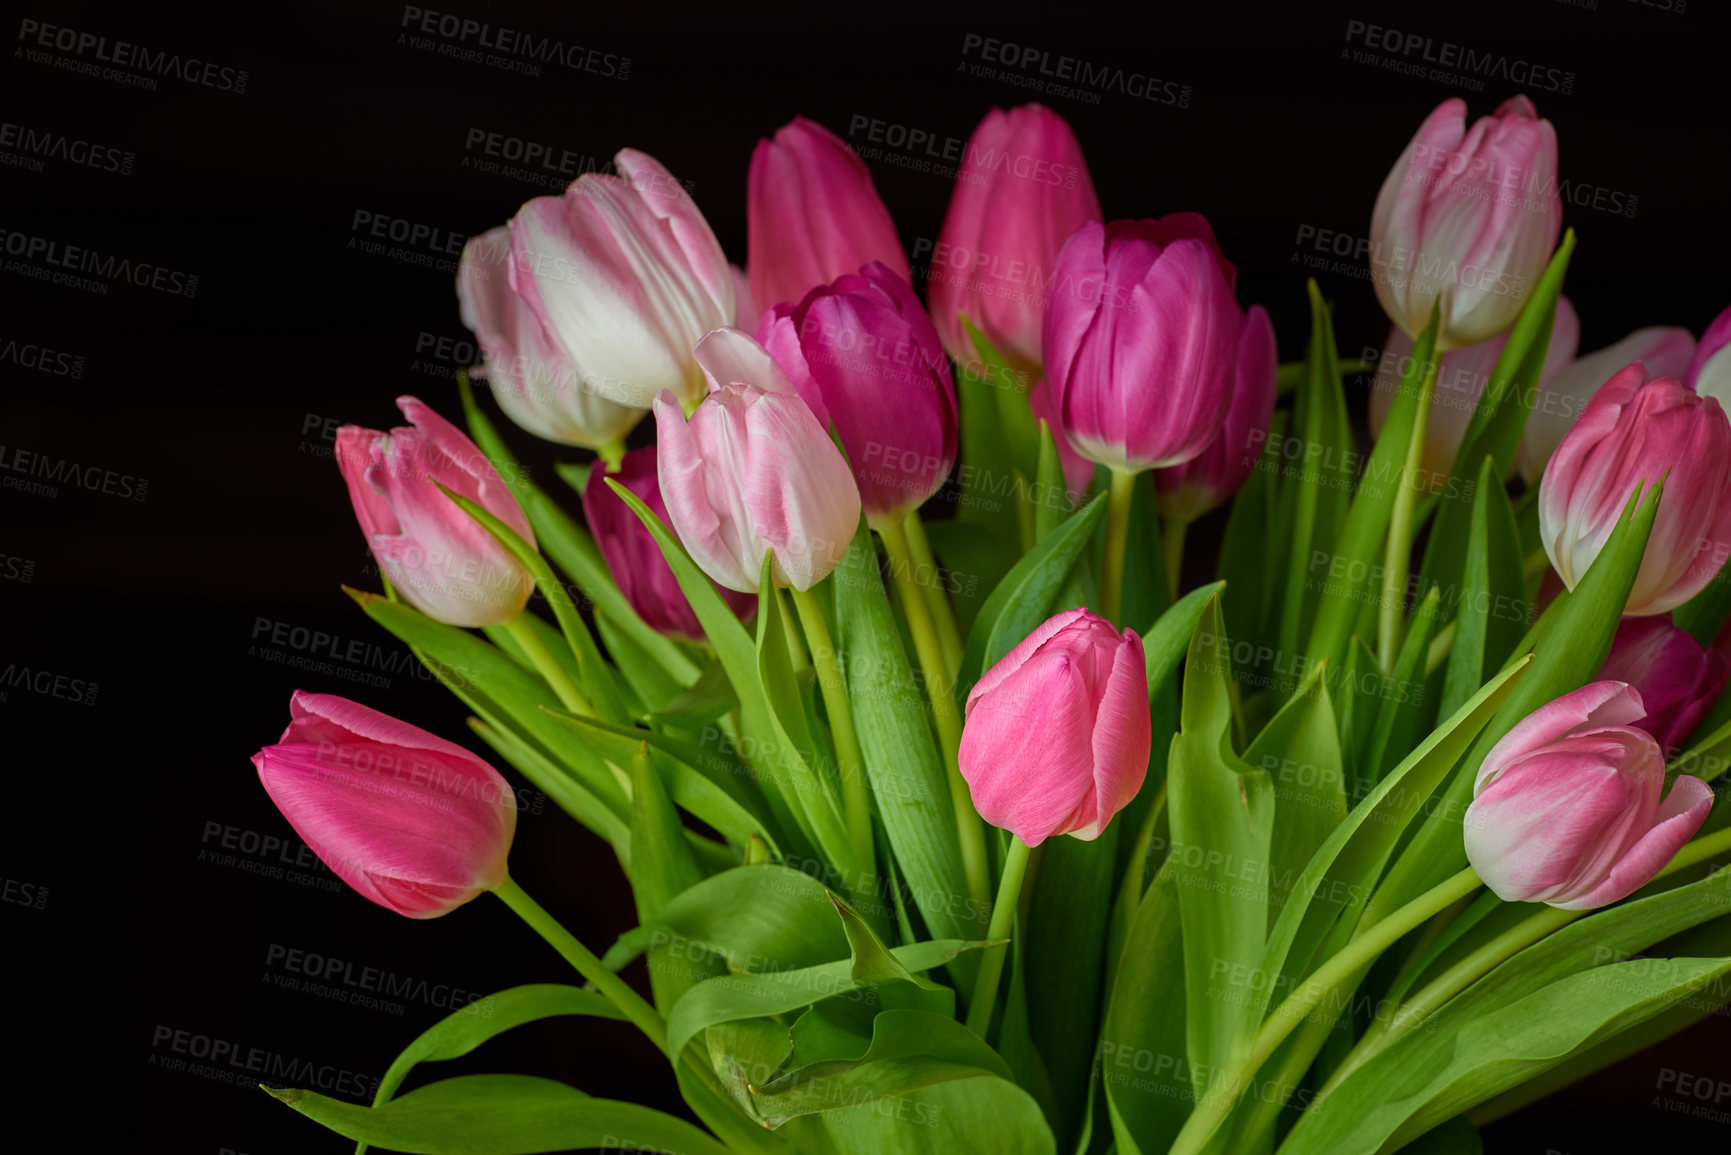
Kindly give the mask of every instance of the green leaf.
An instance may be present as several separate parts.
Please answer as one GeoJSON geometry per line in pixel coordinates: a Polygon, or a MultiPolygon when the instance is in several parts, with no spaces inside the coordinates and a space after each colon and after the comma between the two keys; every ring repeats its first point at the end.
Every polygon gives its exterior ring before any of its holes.
{"type": "Polygon", "coordinates": [[[1006,446],[1011,464],[1025,478],[1035,478],[1040,439],[1036,422],[1028,403],[1025,376],[1010,367],[998,349],[964,314],[959,317],[965,332],[979,357],[985,379],[993,385],[996,416],[992,431],[1006,446]]]}
{"type": "Polygon", "coordinates": [[[959,489],[957,519],[983,527],[998,542],[1012,542],[1020,540],[1017,483],[1013,445],[1001,434],[998,394],[1016,381],[991,381],[984,375],[986,367],[959,364],[956,379],[959,419],[959,489]]]}
{"type": "Polygon", "coordinates": [[[969,633],[956,689],[960,703],[980,676],[1049,616],[1051,603],[1106,512],[1106,495],[1099,494],[1013,566],[988,599],[969,633]]]}
{"type": "Polygon", "coordinates": [[[1731,562],[1727,562],[1703,590],[1672,612],[1673,623],[1679,628],[1691,634],[1703,648],[1711,646],[1731,616],[1731,562]]]}
{"type": "Polygon", "coordinates": [[[1271,600],[1278,585],[1271,574],[1271,557],[1282,556],[1271,549],[1277,496],[1277,483],[1282,467],[1280,450],[1286,441],[1287,412],[1276,411],[1253,473],[1232,501],[1222,539],[1218,569],[1219,576],[1233,591],[1233,597],[1223,606],[1224,620],[1230,636],[1258,645],[1270,642],[1271,600]]]}
{"type": "Polygon", "coordinates": [[[1410,751],[1432,716],[1433,701],[1429,699],[1425,677],[1425,664],[1430,645],[1438,625],[1440,592],[1433,587],[1414,612],[1391,674],[1382,679],[1382,696],[1363,761],[1363,773],[1367,782],[1375,782],[1386,768],[1410,751]]]}
{"type": "MultiPolygon", "coordinates": [[[[639,921],[648,923],[666,903],[702,880],[703,875],[685,842],[685,831],[654,765],[648,743],[642,742],[629,760],[632,789],[632,856],[629,874],[639,921]]],[[[720,973],[719,968],[700,963],[689,965],[690,959],[677,960],[656,949],[650,949],[649,966],[655,1005],[662,1013],[698,979],[720,973]]]]}
{"type": "Polygon", "coordinates": [[[1332,701],[1323,675],[1327,668],[1319,665],[1310,680],[1269,723],[1244,752],[1243,761],[1267,774],[1273,784],[1274,814],[1268,861],[1270,925],[1287,902],[1302,870],[1346,814],[1344,768],[1332,701]]]}
{"type": "Polygon", "coordinates": [[[1513,511],[1500,479],[1492,472],[1495,463],[1487,455],[1479,472],[1470,525],[1455,632],[1438,710],[1444,716],[1451,713],[1481,685],[1485,677],[1499,669],[1525,632],[1528,606],[1524,596],[1523,556],[1513,511]]]}
{"type": "Polygon", "coordinates": [[[596,613],[595,622],[601,639],[625,683],[625,687],[642,707],[642,712],[631,711],[631,716],[638,717],[651,713],[662,713],[689,691],[645,651],[630,635],[604,614],[596,613]]]}
{"type": "Polygon", "coordinates": [[[987,598],[1018,558],[1019,552],[1013,546],[1014,538],[998,538],[981,525],[966,520],[951,519],[926,522],[925,528],[934,552],[951,576],[951,592],[960,631],[965,636],[971,629],[987,598]]]}
{"type": "Polygon", "coordinates": [[[654,721],[669,723],[690,730],[699,730],[712,725],[738,707],[738,700],[720,662],[712,661],[706,664],[697,681],[685,689],[662,709],[654,713],[654,721]]]}
{"type": "Polygon", "coordinates": [[[630,861],[630,831],[623,804],[612,804],[588,790],[581,779],[549,759],[530,742],[522,739],[490,709],[465,698],[483,717],[469,719],[471,729],[574,819],[613,847],[623,865],[630,861]]]}
{"type": "Polygon", "coordinates": [[[838,925],[826,886],[803,871],[771,865],[737,867],[702,880],[665,904],[649,922],[624,935],[603,961],[612,969],[619,970],[637,954],[652,946],[675,942],[684,956],[712,953],[721,956],[732,971],[742,973],[805,967],[846,958],[850,952],[847,937],[838,925]]]}
{"type": "Polygon", "coordinates": [[[824,1115],[837,1155],[954,1155],[958,1152],[989,1152],[993,1155],[1055,1155],[1056,1144],[1035,1100],[1028,1093],[1004,1078],[976,1078],[938,1084],[878,1102],[832,1111],[824,1115]]]}
{"type": "Polygon", "coordinates": [[[1035,488],[1032,498],[1035,510],[1034,525],[1036,543],[1042,540],[1067,519],[1073,511],[1060,455],[1052,429],[1042,419],[1038,424],[1038,439],[1039,449],[1035,488]]]}
{"type": "MultiPolygon", "coordinates": [[[[1125,554],[1130,559],[1148,559],[1146,563],[1126,565],[1121,594],[1121,627],[1141,632],[1150,628],[1162,612],[1170,606],[1172,599],[1162,558],[1163,547],[1155,500],[1153,471],[1145,471],[1134,479],[1125,554]]],[[[1078,573],[1089,563],[1085,560],[1078,573]]]]}
{"type": "Polygon", "coordinates": [[[1216,581],[1192,591],[1169,608],[1143,636],[1148,686],[1151,694],[1176,672],[1188,650],[1198,624],[1209,604],[1227,586],[1225,581],[1216,581]]]}
{"type": "Polygon", "coordinates": [[[1186,1057],[1187,1034],[1183,932],[1175,871],[1170,865],[1158,873],[1137,909],[1113,980],[1099,1047],[1102,1080],[1119,1151],[1160,1153],[1168,1150],[1189,1114],[1194,1090],[1186,1057]]]}
{"type": "Polygon", "coordinates": [[[573,1087],[552,1080],[522,1075],[469,1075],[429,1084],[379,1107],[365,1107],[304,1090],[269,1090],[273,1096],[340,1135],[409,1155],[511,1155],[620,1145],[622,1137],[633,1145],[679,1155],[726,1155],[728,1149],[687,1122],[636,1104],[592,1098],[573,1087]]]}

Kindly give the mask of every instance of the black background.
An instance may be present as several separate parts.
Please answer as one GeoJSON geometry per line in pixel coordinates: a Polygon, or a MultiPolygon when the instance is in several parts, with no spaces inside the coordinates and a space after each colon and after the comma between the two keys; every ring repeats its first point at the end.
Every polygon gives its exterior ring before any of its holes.
{"type": "MultiPolygon", "coordinates": [[[[412,392],[456,418],[453,362],[416,351],[422,335],[463,340],[450,273],[357,250],[356,212],[402,217],[461,237],[505,221],[526,198],[559,190],[464,167],[471,128],[539,142],[602,163],[624,145],[646,149],[688,182],[730,257],[744,260],[746,171],[753,142],[801,112],[863,146],[857,116],[964,140],[985,110],[1041,97],[962,70],[968,32],[1188,85],[1187,107],[1106,91],[1097,103],[1046,97],[1077,129],[1109,218],[1204,210],[1240,271],[1240,300],[1267,304],[1286,360],[1302,355],[1309,228],[1362,236],[1383,175],[1423,116],[1441,99],[1463,94],[1477,117],[1521,87],[1493,80],[1479,93],[1343,59],[1349,20],[1382,24],[1573,74],[1570,93],[1528,89],[1559,131],[1563,177],[1624,208],[1564,207],[1581,240],[1567,283],[1590,351],[1643,324],[1705,325],[1729,299],[1724,18],[1703,0],[1680,13],[1633,0],[1446,5],[1187,6],[1133,27],[1066,9],[1070,24],[1019,28],[985,9],[948,28],[862,23],[807,30],[723,21],[608,24],[594,5],[423,4],[630,58],[626,79],[546,65],[535,78],[432,55],[399,42],[400,4],[269,5],[249,13],[52,3],[4,6],[0,119],[133,153],[129,175],[49,159],[41,172],[0,166],[0,228],[198,275],[191,299],[120,282],[101,295],[0,271],[0,338],[83,357],[80,375],[0,361],[0,444],[149,482],[143,501],[62,484],[53,498],[0,488],[0,661],[65,676],[60,697],[11,688],[0,702],[6,779],[0,874],[44,904],[0,903],[9,998],[52,1021],[6,1047],[21,1071],[85,1102],[66,1135],[118,1120],[152,1148],[197,1152],[340,1152],[348,1146],[250,1088],[156,1067],[161,1026],[376,1077],[406,1041],[444,1012],[423,1000],[394,1015],[271,986],[270,947],[305,950],[471,992],[569,977],[553,954],[491,899],[427,924],[395,918],[357,897],[214,863],[216,827],[294,840],[246,761],[281,731],[294,687],[347,694],[475,747],[454,700],[403,665],[382,689],[261,657],[275,624],[398,648],[337,590],[340,583],[377,588],[323,434],[338,423],[396,424],[393,397],[412,392]],[[17,51],[24,18],[142,43],[248,72],[244,95],[166,77],[151,92],[33,62],[17,51]]],[[[1731,1029],[1721,1016],[1486,1130],[1489,1152],[1604,1151],[1654,1137],[1724,1143],[1731,1131],[1666,1111],[1663,1070],[1731,1080],[1731,1029]]],[[[627,1027],[564,1019],[502,1036],[462,1070],[526,1070],[568,1080],[595,1094],[673,1107],[659,1060],[627,1027]]],[[[600,948],[635,920],[611,855],[550,805],[521,819],[512,873],[585,940],[600,948]]],[[[910,252],[937,236],[951,180],[879,160],[872,171],[910,252]]],[[[1381,343],[1387,326],[1363,278],[1324,270],[1344,355],[1381,343]]],[[[561,453],[510,427],[510,439],[550,490],[561,453]]],[[[1200,543],[1190,555],[1196,581],[1209,561],[1200,543]]]]}

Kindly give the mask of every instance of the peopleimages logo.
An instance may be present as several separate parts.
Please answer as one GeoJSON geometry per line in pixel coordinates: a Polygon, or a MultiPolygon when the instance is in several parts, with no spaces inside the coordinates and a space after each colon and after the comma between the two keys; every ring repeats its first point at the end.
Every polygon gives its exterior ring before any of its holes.
{"type": "Polygon", "coordinates": [[[138,87],[155,89],[155,78],[171,77],[187,83],[243,95],[249,78],[249,72],[174,52],[155,50],[146,46],[27,18],[20,20],[17,40],[23,44],[26,58],[35,63],[46,63],[111,80],[126,80],[138,87]],[[66,54],[57,59],[50,56],[51,51],[66,54]]]}
{"type": "Polygon", "coordinates": [[[30,275],[38,279],[106,292],[106,282],[124,282],[176,296],[195,297],[199,276],[145,261],[103,253],[85,246],[66,244],[56,240],[0,228],[0,253],[18,259],[7,264],[8,271],[30,275]]]}
{"type": "Polygon", "coordinates": [[[57,161],[101,171],[130,175],[135,161],[134,153],[115,146],[106,145],[48,130],[39,129],[6,121],[0,123],[0,164],[38,172],[43,170],[45,161],[57,161]]]}
{"type": "MultiPolygon", "coordinates": [[[[1413,72],[1421,72],[1426,65],[1434,65],[1440,74],[1433,79],[1475,78],[1480,82],[1474,88],[1482,91],[1484,79],[1520,85],[1539,91],[1567,95],[1573,92],[1575,73],[1510,56],[1500,52],[1477,49],[1418,33],[1406,32],[1350,18],[1346,26],[1345,42],[1410,64],[1413,72]]],[[[1343,48],[1343,55],[1352,50],[1343,48]]]]}
{"type": "Polygon", "coordinates": [[[420,50],[538,77],[540,64],[555,63],[567,69],[622,81],[628,79],[632,58],[464,17],[406,4],[401,16],[399,42],[420,50]]]}

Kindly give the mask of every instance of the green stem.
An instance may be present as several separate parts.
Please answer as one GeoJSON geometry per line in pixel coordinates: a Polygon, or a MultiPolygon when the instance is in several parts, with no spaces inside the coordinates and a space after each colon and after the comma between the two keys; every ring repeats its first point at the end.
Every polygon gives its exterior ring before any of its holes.
{"type": "Polygon", "coordinates": [[[819,599],[812,591],[793,590],[792,595],[817,673],[835,743],[849,836],[859,863],[873,863],[870,795],[865,776],[865,764],[858,740],[846,687],[819,599]]]}
{"type": "Polygon", "coordinates": [[[575,938],[513,880],[507,876],[492,892],[503,901],[632,1022],[665,1054],[668,1042],[665,1022],[653,1007],[575,938]]]}
{"type": "Polygon", "coordinates": [[[1113,468],[1111,474],[1104,557],[1100,582],[1101,614],[1115,625],[1119,623],[1126,556],[1128,527],[1134,492],[1136,474],[1113,468]]]}
{"type": "Polygon", "coordinates": [[[1245,1058],[1233,1066],[1222,1082],[1210,1087],[1170,1148],[1169,1155],[1194,1155],[1202,1151],[1234,1107],[1243,1088],[1300,1022],[1304,1021],[1326,997],[1336,992],[1348,979],[1364,969],[1399,938],[1483,884],[1470,866],[1375,923],[1322,965],[1268,1017],[1256,1035],[1245,1058]]]}
{"type": "Polygon", "coordinates": [[[610,474],[617,473],[621,467],[622,459],[626,452],[626,448],[622,440],[617,439],[598,446],[596,450],[599,459],[603,462],[606,473],[610,474]]]}
{"type": "Polygon", "coordinates": [[[527,621],[528,613],[524,610],[504,624],[505,628],[526,653],[538,671],[549,684],[566,709],[574,713],[594,718],[595,709],[589,700],[571,679],[565,670],[546,647],[527,621]]]}
{"type": "MultiPolygon", "coordinates": [[[[1017,837],[1011,836],[987,934],[988,941],[1008,939],[1011,933],[1031,849],[1017,837]]],[[[1008,946],[1004,944],[985,948],[972,1000],[969,1005],[966,1026],[984,1039],[990,1027],[1008,946]]]]}
{"type": "Polygon", "coordinates": [[[1382,596],[1379,607],[1378,658],[1384,674],[1391,673],[1399,651],[1404,613],[1406,586],[1412,546],[1414,511],[1418,493],[1418,473],[1421,468],[1429,415],[1441,357],[1431,357],[1427,361],[1418,399],[1416,413],[1390,517],[1385,556],[1382,596]]]}
{"type": "Polygon", "coordinates": [[[971,795],[959,771],[958,755],[962,726],[950,679],[946,674],[941,645],[929,611],[915,579],[908,539],[900,524],[879,531],[889,557],[892,579],[898,589],[921,668],[945,760],[966,879],[970,894],[981,909],[989,901],[990,890],[983,823],[972,804],[971,795]]]}
{"type": "Polygon", "coordinates": [[[1179,598],[1183,551],[1188,523],[1178,519],[1167,519],[1163,525],[1162,539],[1169,597],[1174,602],[1179,598]]]}
{"type": "Polygon", "coordinates": [[[939,571],[918,511],[909,512],[903,526],[912,558],[932,580],[919,583],[936,628],[951,680],[956,677],[965,648],[954,609],[937,577],[939,571]]]}

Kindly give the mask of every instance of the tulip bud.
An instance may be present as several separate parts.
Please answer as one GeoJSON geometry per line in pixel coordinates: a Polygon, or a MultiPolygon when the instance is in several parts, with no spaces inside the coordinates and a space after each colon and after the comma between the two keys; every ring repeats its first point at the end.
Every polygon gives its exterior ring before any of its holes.
{"type": "Polygon", "coordinates": [[[1566,585],[1573,590],[1607,541],[1638,482],[1650,487],[1669,474],[1641,566],[1624,612],[1633,615],[1655,615],[1675,608],[1702,590],[1724,564],[1731,541],[1731,426],[1716,400],[1698,397],[1673,378],[1648,379],[1644,366],[1636,362],[1616,374],[1599,389],[1556,450],[1542,477],[1539,499],[1540,529],[1544,549],[1566,585]]]}
{"type": "Polygon", "coordinates": [[[1516,725],[1487,755],[1477,774],[1473,800],[1465,816],[1464,841],[1470,863],[1490,890],[1507,902],[1541,902],[1564,909],[1587,910],[1620,900],[1647,883],[1697,831],[1711,807],[1714,793],[1703,780],[1685,775],[1678,777],[1662,801],[1665,774],[1664,755],[1651,735],[1633,726],[1645,713],[1640,693],[1620,681],[1596,681],[1550,702],[1516,725]]]}
{"type": "Polygon", "coordinates": [[[1274,330],[1266,312],[1259,304],[1248,311],[1238,344],[1233,385],[1222,431],[1198,457],[1176,466],[1153,472],[1157,511],[1163,518],[1190,523],[1230,499],[1249,478],[1261,454],[1276,403],[1278,387],[1278,362],[1274,330]]]}
{"type": "Polygon", "coordinates": [[[1063,432],[1052,404],[1050,391],[1043,377],[1035,383],[1028,395],[1028,403],[1032,414],[1037,421],[1043,421],[1052,430],[1054,443],[1058,454],[1072,505],[1079,504],[1093,479],[1095,464],[1077,453],[1063,432]]]}
{"type": "Polygon", "coordinates": [[[1429,115],[1390,172],[1378,196],[1370,226],[1374,291],[1392,321],[1414,336],[1428,324],[1433,305],[1440,297],[1442,326],[1438,349],[1445,351],[1485,341],[1512,325],[1554,248],[1561,228],[1561,203],[1557,181],[1557,143],[1553,125],[1539,117],[1530,98],[1516,95],[1466,130],[1466,102],[1452,97],[1429,115]]]}
{"type": "Polygon", "coordinates": [[[1685,328],[1650,327],[1633,332],[1614,345],[1572,361],[1558,371],[1551,372],[1552,359],[1547,356],[1546,373],[1533,397],[1515,464],[1528,486],[1537,484],[1555,450],[1597,390],[1624,367],[1640,361],[1652,377],[1676,377],[1683,373],[1696,346],[1693,337],[1685,328]]]}
{"type": "MultiPolygon", "coordinates": [[[[695,643],[705,637],[702,627],[652,534],[626,503],[605,482],[610,478],[632,492],[665,523],[670,517],[657,480],[657,449],[653,444],[626,452],[616,472],[606,473],[599,467],[591,469],[582,496],[585,519],[620,590],[645,622],[658,631],[695,643]]],[[[720,595],[741,620],[749,620],[756,610],[755,598],[723,588],[720,595]]]]}
{"type": "Polygon", "coordinates": [[[666,392],[654,399],[659,443],[658,478],[672,526],[698,566],[720,585],[739,592],[756,593],[764,556],[772,556],[774,581],[804,592],[828,575],[840,561],[858,528],[861,498],[846,461],[768,351],[741,330],[726,328],[706,336],[695,351],[713,390],[687,420],[675,398],[666,392]]]}
{"type": "Polygon", "coordinates": [[[1653,735],[1664,752],[1676,753],[1709,710],[1717,703],[1731,675],[1731,664],[1715,649],[1702,647],[1689,633],[1674,626],[1667,615],[1623,618],[1619,626],[1607,659],[1599,672],[1599,677],[1627,683],[1639,692],[1647,715],[1631,724],[1653,735]]]}
{"type": "Polygon", "coordinates": [[[528,572],[496,539],[438,488],[435,481],[488,510],[532,545],[536,542],[527,518],[492,463],[464,433],[412,396],[403,396],[397,404],[413,427],[398,427],[387,433],[348,424],[337,431],[336,455],[355,513],[380,568],[410,604],[433,619],[455,626],[475,627],[505,623],[522,611],[534,584],[528,572]]]}
{"type": "Polygon", "coordinates": [[[251,759],[269,796],[304,842],[339,876],[364,897],[405,917],[423,919],[441,916],[503,882],[516,821],[516,798],[510,785],[495,769],[465,749],[397,719],[339,696],[296,691],[291,700],[291,722],[277,745],[264,748],[251,759]]]}
{"type": "Polygon", "coordinates": [[[1062,611],[1039,626],[986,673],[968,695],[958,763],[977,810],[988,823],[1010,831],[1030,847],[1061,833],[1092,841],[1135,796],[1144,782],[1151,745],[1151,723],[1142,640],[1133,630],[1120,631],[1085,607],[1062,611]]]}
{"type": "Polygon", "coordinates": [[[752,298],[760,311],[780,303],[800,301],[808,291],[878,260],[907,281],[912,273],[890,214],[876,192],[868,168],[851,147],[822,126],[801,116],[775,132],[774,139],[758,141],[748,175],[748,272],[752,298]]]}
{"type": "MultiPolygon", "coordinates": [[[[1451,351],[1440,356],[1427,424],[1419,478],[1427,489],[1439,490],[1445,485],[1474,411],[1510,336],[1506,331],[1486,341],[1451,351]]],[[[1390,328],[1370,394],[1370,426],[1374,436],[1379,436],[1402,385],[1403,371],[1410,361],[1415,340],[1397,325],[1390,328]]],[[[1559,297],[1539,388],[1562,372],[1577,352],[1580,321],[1567,297],[1559,297]]],[[[1528,418],[1530,429],[1537,409],[1528,418]]]]}
{"type": "Polygon", "coordinates": [[[587,378],[510,284],[510,230],[502,225],[468,240],[458,270],[457,285],[462,321],[474,334],[485,360],[486,375],[501,409],[519,426],[546,440],[592,449],[620,442],[647,412],[620,400],[627,393],[608,388],[606,378],[587,378]]]}
{"type": "Polygon", "coordinates": [[[1067,241],[1059,255],[1044,318],[1043,347],[1051,396],[1062,432],[1085,458],[1118,470],[1134,472],[1177,465],[1198,456],[1222,430],[1234,380],[1240,311],[1231,294],[1235,273],[1221,256],[1206,221],[1194,214],[1173,214],[1159,220],[1084,223],[1067,241]]]}
{"type": "Polygon", "coordinates": [[[691,350],[706,331],[734,322],[736,305],[731,270],[711,230],[683,186],[653,158],[628,148],[614,158],[621,176],[589,172],[573,183],[562,197],[537,197],[525,203],[511,223],[510,284],[575,367],[577,380],[596,393],[622,405],[647,409],[653,396],[665,388],[687,403],[703,395],[703,378],[691,350]]]}
{"type": "Polygon", "coordinates": [[[970,362],[977,354],[959,319],[964,313],[1012,365],[1035,372],[1040,364],[1043,314],[1048,276],[1066,239],[1084,222],[1102,219],[1099,203],[1079,142],[1063,118],[1040,104],[1029,104],[1011,110],[991,109],[968,141],[932,261],[926,296],[946,349],[958,362],[970,362]]]}
{"type": "Polygon", "coordinates": [[[1722,406],[1731,405],[1731,308],[1726,308],[1708,326],[1695,349],[1682,378],[1684,385],[1702,395],[1715,398],[1722,406]]]}
{"type": "Polygon", "coordinates": [[[958,414],[949,364],[932,323],[907,283],[880,263],[872,262],[859,271],[812,290],[796,306],[781,302],[763,316],[756,336],[781,366],[822,427],[833,424],[846,451],[867,517],[875,529],[898,525],[942,485],[955,461],[958,414]]]}

